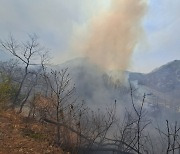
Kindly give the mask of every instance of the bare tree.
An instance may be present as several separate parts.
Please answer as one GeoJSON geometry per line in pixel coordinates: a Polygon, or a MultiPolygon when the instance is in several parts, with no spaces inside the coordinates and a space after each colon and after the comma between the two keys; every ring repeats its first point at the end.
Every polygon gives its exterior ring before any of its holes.
{"type": "MultiPolygon", "coordinates": [[[[47,74],[48,73],[44,72],[44,77],[46,81],[50,87],[51,95],[50,97],[54,99],[56,101],[52,102],[54,107],[51,115],[50,117],[58,123],[63,122],[64,122],[66,117],[64,115],[67,110],[68,109],[70,104],[73,105],[74,101],[72,97],[75,90],[75,86],[70,84],[71,79],[70,78],[68,72],[67,74],[67,69],[65,69],[58,72],[58,71],[51,70],[51,73],[47,74]]],[[[57,126],[57,142],[60,143],[61,136],[60,131],[60,126],[57,126]]]]}
{"type": "Polygon", "coordinates": [[[75,85],[71,83],[71,79],[68,72],[68,69],[63,69],[59,71],[55,70],[51,70],[49,73],[43,65],[44,70],[43,77],[45,81],[48,86],[48,88],[44,94],[37,95],[33,105],[36,110],[38,117],[46,122],[47,122],[56,126],[56,142],[64,148],[69,149],[73,149],[77,152],[78,151],[88,151],[101,149],[105,149],[104,143],[105,145],[107,140],[106,138],[115,120],[115,115],[116,105],[106,109],[105,113],[99,109],[98,108],[97,112],[91,110],[82,102],[79,103],[77,96],[75,94],[75,85]],[[68,139],[71,138],[71,140],[68,139]]]}
{"type": "Polygon", "coordinates": [[[159,127],[155,129],[159,130],[158,131],[161,138],[161,143],[162,141],[164,146],[162,151],[167,154],[173,154],[177,153],[179,154],[180,152],[180,127],[176,121],[174,124],[174,125],[169,124],[169,122],[170,121],[166,120],[166,132],[161,130],[159,127]]]}
{"type": "Polygon", "coordinates": [[[149,152],[148,151],[145,147],[145,142],[150,139],[147,134],[146,136],[144,133],[145,128],[152,122],[150,120],[146,119],[146,114],[145,110],[143,110],[144,105],[146,96],[144,93],[143,98],[143,99],[140,105],[136,105],[134,99],[133,94],[136,89],[134,89],[130,82],[130,92],[132,108],[132,111],[130,112],[126,109],[125,115],[123,120],[116,123],[117,129],[118,130],[114,133],[114,137],[113,141],[118,145],[118,148],[125,152],[134,152],[140,154],[149,152]]]}
{"type": "MultiPolygon", "coordinates": [[[[39,65],[41,64],[41,60],[40,55],[47,51],[45,51],[44,47],[43,49],[38,42],[38,39],[36,35],[29,35],[29,37],[28,41],[19,43],[20,42],[16,41],[12,35],[10,35],[8,40],[2,41],[1,39],[0,43],[2,50],[4,50],[8,52],[22,63],[24,67],[24,72],[21,79],[19,83],[19,87],[16,94],[15,98],[13,102],[13,108],[18,104],[19,98],[22,91],[24,85],[29,74],[32,74],[31,67],[32,66],[39,65]]],[[[23,107],[31,91],[31,90],[27,92],[27,97],[19,104],[21,104],[21,108],[23,107]]],[[[20,113],[22,110],[23,109],[20,109],[20,113]]]]}

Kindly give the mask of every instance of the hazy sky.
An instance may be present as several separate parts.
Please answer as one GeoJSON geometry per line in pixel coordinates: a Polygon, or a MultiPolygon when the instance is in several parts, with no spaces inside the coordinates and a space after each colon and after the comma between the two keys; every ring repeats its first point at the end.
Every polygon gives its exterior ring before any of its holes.
{"type": "MultiPolygon", "coordinates": [[[[70,50],[69,46],[71,45],[73,39],[78,39],[78,33],[86,33],[88,22],[92,17],[97,15],[101,11],[108,9],[111,0],[0,0],[0,39],[8,38],[7,37],[10,32],[16,37],[21,40],[24,39],[27,33],[36,33],[40,38],[43,44],[50,49],[53,55],[55,64],[64,61],[64,56],[67,59],[72,57],[65,56],[70,50]]],[[[145,32],[143,39],[139,43],[133,54],[130,70],[136,71],[147,72],[158,66],[175,59],[180,59],[180,11],[180,0],[148,0],[148,11],[144,19],[143,25],[145,32]]],[[[2,60],[6,57],[2,54],[0,54],[2,60]]]]}

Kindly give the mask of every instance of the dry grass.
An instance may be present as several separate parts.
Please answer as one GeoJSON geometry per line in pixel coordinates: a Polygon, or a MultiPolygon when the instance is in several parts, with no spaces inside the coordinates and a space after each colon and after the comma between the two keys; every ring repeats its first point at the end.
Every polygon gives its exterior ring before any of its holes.
{"type": "Polygon", "coordinates": [[[64,154],[64,152],[59,148],[52,144],[53,139],[53,135],[51,135],[52,131],[53,128],[49,129],[46,125],[47,124],[42,124],[32,119],[28,119],[21,116],[12,111],[2,111],[0,114],[0,154],[49,154],[56,154],[56,153],[60,154],[64,154]],[[49,130],[52,130],[51,133],[49,130]]]}

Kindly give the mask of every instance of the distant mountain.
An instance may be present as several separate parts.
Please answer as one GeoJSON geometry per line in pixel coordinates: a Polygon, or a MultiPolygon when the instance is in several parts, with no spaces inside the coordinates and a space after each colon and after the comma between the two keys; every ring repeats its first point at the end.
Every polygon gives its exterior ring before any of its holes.
{"type": "Polygon", "coordinates": [[[160,67],[161,68],[156,69],[150,73],[146,75],[146,79],[147,85],[158,90],[162,92],[171,92],[173,90],[180,90],[180,60],[176,60],[174,61],[169,63],[160,67]]]}
{"type": "Polygon", "coordinates": [[[72,60],[71,60],[64,63],[60,65],[55,66],[56,69],[68,68],[69,70],[70,75],[72,78],[72,82],[74,82],[78,93],[80,96],[90,104],[103,104],[101,105],[113,103],[115,99],[120,101],[118,102],[126,102],[127,100],[127,88],[123,85],[121,85],[121,89],[119,86],[117,91],[114,82],[111,81],[111,76],[106,72],[105,72],[101,69],[95,64],[91,63],[88,58],[77,58],[72,60]]]}
{"type": "Polygon", "coordinates": [[[130,73],[129,75],[129,79],[132,81],[137,81],[139,85],[142,85],[152,89],[163,95],[165,96],[163,97],[168,97],[168,101],[172,101],[168,103],[172,103],[179,104],[180,102],[180,64],[180,60],[175,60],[173,61],[168,63],[160,67],[155,69],[151,72],[147,74],[135,73],[130,73]]]}
{"type": "MultiPolygon", "coordinates": [[[[120,71],[115,71],[105,72],[101,69],[95,64],[91,63],[88,58],[78,58],[71,60],[59,65],[54,66],[55,69],[69,68],[69,73],[72,78],[72,82],[75,83],[76,88],[79,96],[86,101],[91,105],[95,104],[104,106],[104,104],[110,104],[117,100],[121,106],[131,105],[130,90],[128,82],[123,83],[119,82],[118,78],[122,72],[120,71]]],[[[175,60],[160,67],[155,69],[151,72],[146,74],[141,73],[137,73],[125,71],[125,81],[131,81],[132,85],[136,90],[134,93],[134,100],[138,105],[142,100],[142,96],[145,92],[148,95],[146,99],[146,107],[152,110],[152,107],[156,106],[157,108],[157,104],[161,106],[161,108],[170,108],[179,112],[180,110],[180,60],[175,60]]],[[[157,110],[158,115],[160,110],[157,110]]]]}
{"type": "MultiPolygon", "coordinates": [[[[125,71],[126,77],[131,81],[137,81],[139,85],[143,85],[158,91],[160,92],[167,93],[178,90],[179,92],[180,88],[180,60],[175,60],[173,61],[168,63],[160,67],[155,69],[151,72],[146,74],[140,73],[129,72],[125,71]]],[[[104,72],[96,65],[89,62],[88,58],[77,58],[56,66],[58,68],[65,68],[65,67],[69,68],[71,75],[72,73],[73,78],[84,78],[84,75],[89,75],[87,76],[95,78],[97,79],[93,81],[96,82],[96,80],[101,80],[102,76],[107,75],[110,77],[115,76],[116,79],[120,73],[119,71],[115,72],[116,71],[110,72],[104,72]]]]}
{"type": "Polygon", "coordinates": [[[133,80],[137,80],[139,84],[145,85],[149,87],[153,88],[161,92],[170,92],[173,90],[180,90],[180,60],[176,60],[171,62],[170,62],[158,68],[157,68],[151,72],[147,74],[135,73],[130,73],[129,79],[133,81],[133,80]]]}

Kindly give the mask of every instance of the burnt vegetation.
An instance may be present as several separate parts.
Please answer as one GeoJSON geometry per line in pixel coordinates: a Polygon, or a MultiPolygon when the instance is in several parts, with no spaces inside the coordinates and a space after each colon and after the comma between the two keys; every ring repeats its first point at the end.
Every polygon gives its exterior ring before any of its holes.
{"type": "MultiPolygon", "coordinates": [[[[132,110],[126,109],[122,117],[118,117],[117,101],[113,99],[111,105],[103,109],[92,110],[85,101],[80,99],[76,91],[76,87],[72,80],[73,76],[71,77],[67,68],[60,70],[51,69],[50,64],[50,60],[47,50],[39,44],[37,35],[29,35],[27,42],[19,42],[11,35],[8,40],[0,41],[1,50],[10,54],[13,58],[12,60],[5,62],[1,62],[0,71],[0,109],[2,113],[8,112],[17,116],[22,116],[23,128],[21,128],[21,133],[25,136],[43,142],[44,142],[63,150],[54,153],[66,153],[68,152],[73,154],[80,153],[108,153],[129,154],[133,153],[142,154],[149,154],[164,153],[171,154],[180,153],[180,139],[179,137],[180,127],[178,122],[172,123],[167,120],[165,123],[164,131],[158,126],[154,128],[157,135],[154,138],[149,132],[147,128],[151,124],[151,120],[147,118],[147,113],[144,107],[146,98],[146,94],[143,95],[141,103],[137,105],[134,99],[134,93],[136,89],[130,83],[129,94],[131,101],[132,110]],[[36,132],[33,128],[34,124],[38,125],[40,129],[36,132]]],[[[0,121],[3,116],[1,114],[0,121]]]]}

